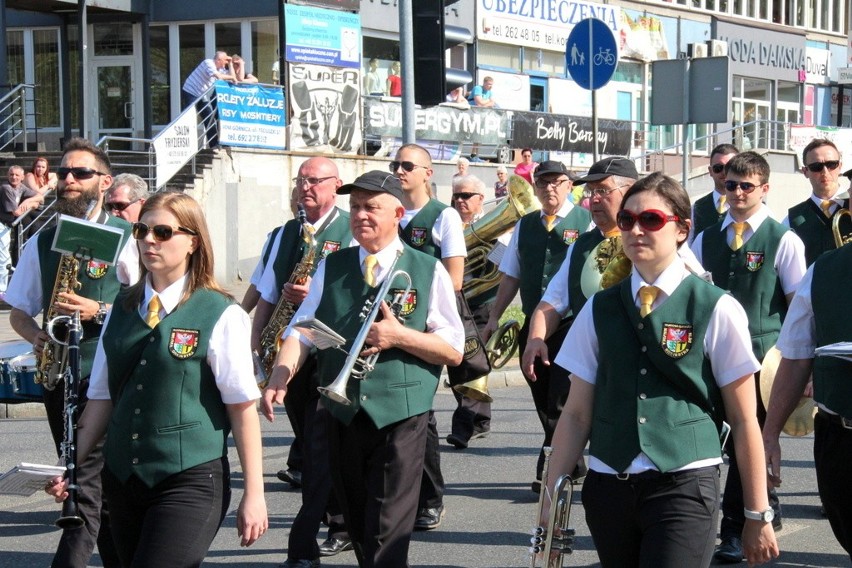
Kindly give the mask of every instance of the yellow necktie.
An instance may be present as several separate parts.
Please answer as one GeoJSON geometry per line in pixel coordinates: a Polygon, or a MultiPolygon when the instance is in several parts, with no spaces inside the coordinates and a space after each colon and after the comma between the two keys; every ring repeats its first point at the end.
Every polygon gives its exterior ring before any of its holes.
{"type": "Polygon", "coordinates": [[[640,316],[643,317],[647,316],[652,310],[652,306],[658,294],[659,290],[656,286],[643,286],[639,289],[640,307],[640,316]]]}
{"type": "Polygon", "coordinates": [[[545,221],[545,225],[548,232],[552,230],[555,224],[556,220],[556,215],[544,215],[543,217],[545,221]]]}
{"type": "Polygon", "coordinates": [[[746,224],[745,222],[736,222],[732,223],[734,230],[734,237],[731,244],[731,249],[734,251],[739,250],[743,245],[743,234],[745,230],[746,224]]]}
{"type": "Polygon", "coordinates": [[[365,257],[364,263],[365,265],[365,270],[364,279],[367,284],[372,287],[376,286],[375,268],[377,267],[378,263],[377,257],[373,255],[369,255],[365,257]]]}
{"type": "Polygon", "coordinates": [[[146,316],[145,321],[149,327],[154,328],[160,321],[159,313],[161,309],[161,303],[158,296],[154,296],[149,302],[146,316]]]}
{"type": "Polygon", "coordinates": [[[726,195],[722,195],[719,197],[718,208],[717,206],[717,211],[720,215],[725,213],[726,211],[725,207],[726,203],[726,195]]]}
{"type": "Polygon", "coordinates": [[[604,238],[609,238],[619,236],[621,235],[621,230],[616,227],[616,228],[613,229],[604,233],[604,238]]]}
{"type": "Polygon", "coordinates": [[[822,200],[820,206],[823,212],[826,217],[831,217],[831,208],[832,202],[829,200],[822,200]]]}

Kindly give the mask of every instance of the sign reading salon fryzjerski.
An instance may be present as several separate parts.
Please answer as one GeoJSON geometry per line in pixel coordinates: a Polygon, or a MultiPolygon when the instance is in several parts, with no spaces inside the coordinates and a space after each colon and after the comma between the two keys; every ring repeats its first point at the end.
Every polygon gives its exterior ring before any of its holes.
{"type": "MultiPolygon", "coordinates": [[[[539,150],[590,153],[594,153],[594,136],[591,118],[535,112],[514,112],[512,128],[513,133],[512,140],[513,146],[521,148],[526,147],[539,150]]],[[[598,153],[609,155],[627,155],[630,150],[632,135],[631,124],[626,121],[607,119],[598,119],[598,153]]]]}

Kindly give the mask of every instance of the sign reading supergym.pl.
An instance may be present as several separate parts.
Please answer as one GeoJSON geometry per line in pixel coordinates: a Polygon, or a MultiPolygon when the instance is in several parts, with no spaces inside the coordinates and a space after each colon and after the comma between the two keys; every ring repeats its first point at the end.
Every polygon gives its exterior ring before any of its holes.
{"type": "Polygon", "coordinates": [[[596,18],[603,21],[615,34],[621,21],[620,7],[576,0],[477,0],[477,38],[481,40],[531,47],[551,51],[564,51],[568,35],[576,24],[585,18],[596,18]]]}

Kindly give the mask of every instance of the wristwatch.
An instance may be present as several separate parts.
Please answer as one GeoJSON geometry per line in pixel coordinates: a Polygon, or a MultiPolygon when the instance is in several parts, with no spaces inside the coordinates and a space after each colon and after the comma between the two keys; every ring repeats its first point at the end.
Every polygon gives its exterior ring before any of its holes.
{"type": "Polygon", "coordinates": [[[102,325],[104,322],[107,312],[107,308],[105,303],[101,301],[98,301],[99,307],[97,311],[93,316],[93,320],[95,324],[102,325]]]}
{"type": "Polygon", "coordinates": [[[766,523],[770,523],[774,518],[774,513],[773,509],[769,508],[763,511],[753,511],[746,508],[745,507],[744,512],[745,519],[749,519],[759,521],[766,523]]]}

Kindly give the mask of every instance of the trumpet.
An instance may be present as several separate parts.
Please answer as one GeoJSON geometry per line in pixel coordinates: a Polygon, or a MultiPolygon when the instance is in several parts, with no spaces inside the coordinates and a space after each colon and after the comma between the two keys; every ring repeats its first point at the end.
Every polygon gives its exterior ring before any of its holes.
{"type": "Polygon", "coordinates": [[[836,247],[839,248],[852,241],[852,231],[848,227],[841,229],[840,223],[845,217],[848,221],[852,220],[852,215],[848,209],[842,208],[836,212],[832,220],[832,231],[836,247]]]}
{"type": "Polygon", "coordinates": [[[398,261],[405,251],[399,249],[389,269],[388,276],[379,288],[375,296],[366,302],[360,314],[363,324],[349,350],[343,367],[334,381],[326,387],[318,387],[318,391],[323,395],[341,404],[350,405],[352,401],[345,395],[350,378],[363,381],[374,368],[380,353],[376,353],[364,359],[360,355],[364,348],[369,330],[379,314],[382,302],[388,293],[393,282],[399,276],[407,282],[405,290],[394,297],[390,307],[395,316],[399,313],[411,290],[413,284],[410,275],[402,270],[395,270],[398,261]]]}
{"type": "MultiPolygon", "coordinates": [[[[531,558],[531,568],[536,568],[538,557],[543,558],[543,568],[559,568],[563,567],[564,555],[573,553],[575,530],[568,525],[574,488],[574,483],[570,476],[566,474],[558,479],[550,496],[551,504],[547,524],[543,526],[539,525],[533,531],[530,550],[531,558]]],[[[548,494],[546,485],[549,461],[552,453],[552,447],[544,447],[545,460],[543,469],[542,484],[535,521],[539,523],[543,509],[544,500],[548,498],[548,494]]]]}

